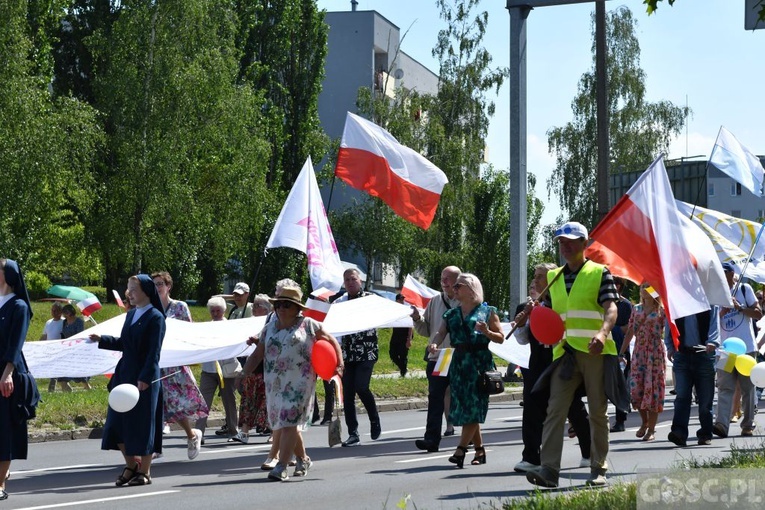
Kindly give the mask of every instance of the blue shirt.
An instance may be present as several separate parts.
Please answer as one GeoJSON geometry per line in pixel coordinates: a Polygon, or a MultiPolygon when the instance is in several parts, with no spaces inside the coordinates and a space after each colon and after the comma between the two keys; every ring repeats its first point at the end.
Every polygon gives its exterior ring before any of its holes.
{"type": "MultiPolygon", "coordinates": [[[[685,318],[685,335],[680,338],[684,347],[692,348],[696,345],[702,345],[696,341],[700,341],[699,334],[698,321],[696,315],[692,315],[685,318]]],[[[712,306],[710,320],[708,336],[706,344],[712,344],[719,347],[719,310],[718,306],[712,306]]],[[[676,352],[672,338],[668,320],[665,327],[665,336],[664,341],[668,355],[676,352]]]]}

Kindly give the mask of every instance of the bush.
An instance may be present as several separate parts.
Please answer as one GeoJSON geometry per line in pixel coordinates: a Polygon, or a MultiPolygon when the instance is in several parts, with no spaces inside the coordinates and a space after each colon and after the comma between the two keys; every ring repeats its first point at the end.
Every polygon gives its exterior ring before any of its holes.
{"type": "Polygon", "coordinates": [[[107,302],[107,291],[105,287],[97,286],[83,286],[82,289],[89,292],[95,294],[98,299],[102,304],[107,302]]]}
{"type": "Polygon", "coordinates": [[[46,290],[52,286],[51,282],[48,277],[41,273],[34,271],[29,271],[24,274],[24,278],[30,298],[31,300],[41,299],[47,297],[46,290]]]}

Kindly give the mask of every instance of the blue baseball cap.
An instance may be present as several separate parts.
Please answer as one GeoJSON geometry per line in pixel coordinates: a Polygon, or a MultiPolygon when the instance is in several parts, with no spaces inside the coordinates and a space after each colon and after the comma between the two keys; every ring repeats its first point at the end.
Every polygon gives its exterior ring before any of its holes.
{"type": "Polygon", "coordinates": [[[723,262],[722,265],[723,270],[727,272],[735,272],[734,265],[730,262],[723,262]]]}

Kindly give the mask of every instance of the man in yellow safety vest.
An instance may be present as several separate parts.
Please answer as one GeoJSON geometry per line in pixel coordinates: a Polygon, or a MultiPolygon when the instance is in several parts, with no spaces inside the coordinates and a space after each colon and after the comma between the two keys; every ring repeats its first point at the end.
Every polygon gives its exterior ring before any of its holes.
{"type": "Polygon", "coordinates": [[[527,479],[533,484],[548,487],[557,487],[563,446],[563,430],[568,410],[576,389],[583,383],[586,391],[590,415],[591,437],[590,476],[587,485],[604,485],[606,480],[609,428],[604,364],[605,356],[613,356],[616,360],[617,351],[610,333],[616,321],[618,293],[612,276],[606,267],[584,258],[584,250],[588,241],[588,230],[578,222],[567,222],[556,230],[554,240],[558,242],[561,256],[566,262],[564,266],[548,273],[549,290],[553,308],[563,319],[565,326],[564,337],[555,345],[553,353],[554,365],[550,379],[550,396],[543,432],[541,451],[541,466],[527,472],[527,479]]]}

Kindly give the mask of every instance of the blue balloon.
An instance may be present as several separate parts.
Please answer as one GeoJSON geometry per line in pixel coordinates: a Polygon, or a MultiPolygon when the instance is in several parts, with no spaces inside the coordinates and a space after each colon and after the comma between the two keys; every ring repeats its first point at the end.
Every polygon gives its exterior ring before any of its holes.
{"type": "Polygon", "coordinates": [[[747,351],[745,342],[739,338],[732,337],[723,341],[722,348],[726,351],[730,353],[738,355],[744,355],[747,351]]]}

